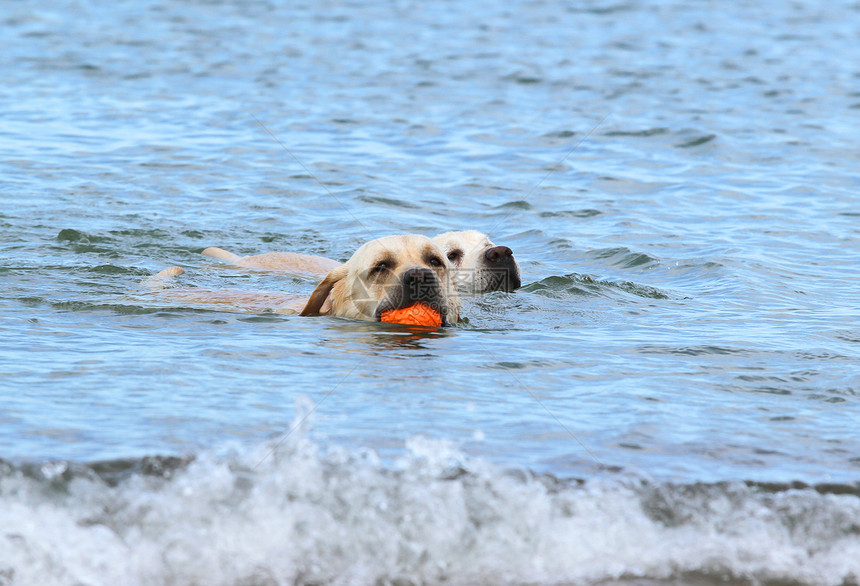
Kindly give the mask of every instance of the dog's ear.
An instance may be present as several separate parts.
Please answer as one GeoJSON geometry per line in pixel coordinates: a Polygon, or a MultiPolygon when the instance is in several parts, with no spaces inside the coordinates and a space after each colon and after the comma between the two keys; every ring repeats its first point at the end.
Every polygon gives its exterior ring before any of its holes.
{"type": "Polygon", "coordinates": [[[347,276],[348,270],[345,264],[332,270],[315,289],[311,295],[307,303],[300,313],[299,316],[314,316],[321,315],[320,311],[335,286],[347,276]]]}

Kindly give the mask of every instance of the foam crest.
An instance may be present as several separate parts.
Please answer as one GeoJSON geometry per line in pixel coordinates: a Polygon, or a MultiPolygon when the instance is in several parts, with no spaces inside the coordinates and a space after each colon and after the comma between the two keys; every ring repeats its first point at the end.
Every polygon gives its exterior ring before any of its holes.
{"type": "Polygon", "coordinates": [[[777,581],[820,585],[848,583],[860,576],[860,501],[856,487],[845,494],[824,494],[812,488],[777,490],[743,484],[674,485],[624,477],[571,481],[501,470],[485,461],[470,459],[449,442],[413,437],[398,460],[387,466],[370,450],[337,448],[325,451],[299,431],[279,443],[202,454],[192,461],[173,460],[158,469],[138,470],[116,483],[107,482],[90,468],[77,470],[53,462],[32,468],[4,465],[0,477],[0,583],[27,584],[402,584],[546,584],[641,580],[706,583],[741,579],[754,583],[777,581]]]}

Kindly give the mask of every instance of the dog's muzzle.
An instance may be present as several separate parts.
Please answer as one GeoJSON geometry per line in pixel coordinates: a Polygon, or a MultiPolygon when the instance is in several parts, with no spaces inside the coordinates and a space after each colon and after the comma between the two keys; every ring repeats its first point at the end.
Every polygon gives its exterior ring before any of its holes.
{"type": "Polygon", "coordinates": [[[491,280],[492,286],[487,288],[494,290],[513,291],[521,286],[521,281],[519,271],[511,249],[505,246],[495,246],[487,249],[484,253],[485,265],[492,275],[491,280]]]}
{"type": "Polygon", "coordinates": [[[421,268],[413,268],[404,272],[400,279],[398,284],[391,289],[377,309],[377,320],[381,319],[382,312],[389,310],[406,308],[419,302],[425,303],[440,313],[443,328],[450,325],[447,321],[447,305],[445,296],[436,274],[431,269],[421,268]]]}

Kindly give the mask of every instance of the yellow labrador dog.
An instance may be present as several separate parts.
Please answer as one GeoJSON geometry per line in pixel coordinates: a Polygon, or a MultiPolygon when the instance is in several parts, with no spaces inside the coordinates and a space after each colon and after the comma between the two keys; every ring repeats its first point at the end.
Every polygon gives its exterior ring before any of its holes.
{"type": "Polygon", "coordinates": [[[455,282],[460,294],[477,294],[496,290],[513,291],[521,286],[520,268],[510,248],[493,244],[487,235],[475,230],[447,232],[436,236],[432,239],[445,253],[446,257],[455,268],[455,282]]]}
{"type": "Polygon", "coordinates": [[[328,315],[380,322],[383,311],[406,308],[422,301],[440,314],[443,326],[459,321],[460,300],[453,282],[453,270],[440,247],[427,237],[418,235],[399,235],[380,238],[362,245],[345,264],[328,261],[335,264],[309,297],[273,292],[250,292],[244,291],[164,288],[168,279],[184,272],[180,267],[171,267],[148,280],[150,288],[159,290],[165,298],[180,302],[217,305],[225,309],[291,313],[303,316],[328,315]]]}
{"type": "MultiPolygon", "coordinates": [[[[454,273],[452,279],[460,294],[477,294],[496,290],[511,291],[521,287],[520,268],[510,248],[493,244],[485,234],[475,230],[444,232],[432,239],[442,250],[452,267],[454,273]]],[[[337,267],[340,263],[324,257],[287,252],[275,252],[243,257],[215,247],[204,249],[203,254],[235,265],[254,269],[284,271],[311,274],[325,274],[337,267]]]]}

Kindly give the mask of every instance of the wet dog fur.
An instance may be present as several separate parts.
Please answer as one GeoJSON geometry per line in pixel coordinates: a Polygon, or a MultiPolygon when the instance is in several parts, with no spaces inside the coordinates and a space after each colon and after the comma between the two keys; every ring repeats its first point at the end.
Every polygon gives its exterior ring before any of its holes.
{"type": "MultiPolygon", "coordinates": [[[[335,264],[309,297],[273,292],[168,288],[172,279],[184,272],[180,267],[171,267],[148,279],[147,285],[169,300],[254,311],[273,311],[281,313],[297,313],[303,316],[327,315],[379,322],[383,312],[389,309],[400,309],[421,301],[440,313],[443,325],[459,321],[460,301],[454,281],[454,269],[439,246],[424,235],[398,235],[380,238],[364,244],[342,265],[321,257],[297,256],[322,259],[311,266],[316,268],[326,266],[324,261],[335,264]]],[[[295,259],[290,257],[288,267],[295,267],[295,259]]],[[[256,264],[234,263],[242,266],[261,267],[256,264]]],[[[307,266],[304,259],[299,259],[301,266],[307,266]]]]}
{"type": "MultiPolygon", "coordinates": [[[[496,245],[484,234],[475,230],[445,232],[431,239],[440,247],[453,269],[453,282],[461,295],[472,295],[498,290],[511,291],[521,287],[520,268],[510,248],[496,245]]],[[[242,257],[216,247],[204,249],[203,254],[241,267],[263,270],[283,271],[307,275],[320,275],[327,274],[340,265],[335,261],[324,257],[287,252],[274,252],[242,257]]]]}

